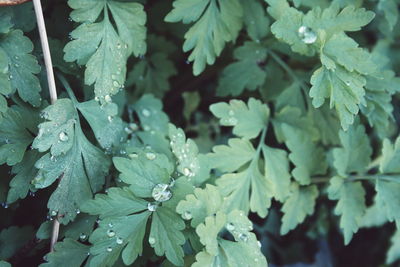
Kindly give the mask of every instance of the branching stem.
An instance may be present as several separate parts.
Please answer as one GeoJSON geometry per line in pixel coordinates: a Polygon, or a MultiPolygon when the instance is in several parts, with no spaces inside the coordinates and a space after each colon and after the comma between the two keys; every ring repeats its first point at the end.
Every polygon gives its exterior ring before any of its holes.
{"type": "MultiPolygon", "coordinates": [[[[33,0],[34,9],[35,11],[40,38],[44,59],[45,64],[48,83],[51,105],[55,103],[57,99],[57,94],[54,75],[53,68],[49,46],[48,41],[45,25],[42,8],[40,0],[33,0]]],[[[50,244],[50,252],[54,251],[54,246],[58,239],[60,226],[59,217],[60,215],[58,214],[56,219],[54,220],[51,239],[50,244]]]]}

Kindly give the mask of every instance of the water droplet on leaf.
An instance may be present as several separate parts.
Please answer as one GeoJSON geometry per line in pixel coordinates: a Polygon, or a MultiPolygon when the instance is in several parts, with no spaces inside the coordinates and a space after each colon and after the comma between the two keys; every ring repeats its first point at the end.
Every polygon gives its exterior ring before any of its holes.
{"type": "Polygon", "coordinates": [[[85,233],[81,233],[79,237],[79,239],[83,241],[86,240],[87,236],[85,233]]]}
{"type": "Polygon", "coordinates": [[[116,243],[120,245],[123,243],[123,239],[119,237],[116,239],[116,243]]]}
{"type": "Polygon", "coordinates": [[[185,220],[189,220],[192,219],[192,215],[190,211],[185,211],[183,215],[183,217],[185,220]]]}
{"type": "Polygon", "coordinates": [[[157,205],[150,203],[148,203],[147,207],[149,211],[153,212],[156,211],[157,207],[157,205]]]}
{"type": "Polygon", "coordinates": [[[150,245],[154,245],[156,243],[156,239],[153,237],[149,237],[149,240],[148,241],[150,245]]]}
{"type": "Polygon", "coordinates": [[[59,135],[59,140],[63,142],[64,142],[68,141],[69,137],[68,136],[65,132],[60,132],[59,135]]]}
{"type": "Polygon", "coordinates": [[[248,238],[248,236],[246,234],[242,233],[239,235],[239,239],[244,242],[247,242],[248,238]]]}
{"type": "Polygon", "coordinates": [[[110,239],[111,238],[115,236],[115,232],[114,231],[109,229],[108,231],[107,229],[107,235],[110,239]]]}
{"type": "Polygon", "coordinates": [[[142,115],[146,117],[148,117],[152,114],[151,113],[148,109],[143,109],[142,111],[142,115]]]}
{"type": "Polygon", "coordinates": [[[107,249],[107,252],[112,252],[113,249],[111,247],[107,247],[106,251],[107,249]]]}
{"type": "Polygon", "coordinates": [[[156,201],[163,202],[167,201],[172,198],[172,193],[169,189],[169,185],[167,184],[158,184],[153,188],[152,192],[152,196],[156,201]]]}
{"type": "Polygon", "coordinates": [[[313,31],[308,27],[303,25],[304,26],[299,27],[298,31],[298,35],[301,40],[306,44],[310,44],[314,43],[317,39],[317,36],[315,32],[313,31]]]}
{"type": "Polygon", "coordinates": [[[146,158],[150,160],[154,160],[156,157],[157,156],[153,153],[151,152],[147,152],[149,153],[146,153],[146,158]]]}
{"type": "Polygon", "coordinates": [[[235,228],[234,224],[230,223],[227,223],[226,228],[228,231],[233,231],[235,228]]]}

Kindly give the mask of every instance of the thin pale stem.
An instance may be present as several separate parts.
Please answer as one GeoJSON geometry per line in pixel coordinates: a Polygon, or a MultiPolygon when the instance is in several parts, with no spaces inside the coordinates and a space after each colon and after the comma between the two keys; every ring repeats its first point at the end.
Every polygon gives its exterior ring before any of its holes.
{"type": "MultiPolygon", "coordinates": [[[[53,68],[48,40],[45,25],[42,8],[40,0],[33,0],[34,9],[35,11],[40,38],[44,59],[45,64],[48,83],[51,105],[55,103],[57,99],[57,94],[54,75],[53,68]]],[[[54,220],[51,239],[50,246],[50,252],[54,251],[54,246],[58,239],[59,233],[60,224],[59,219],[59,214],[55,220],[54,220]]]]}
{"type": "Polygon", "coordinates": [[[269,50],[269,54],[272,58],[283,70],[287,72],[287,74],[291,77],[294,82],[298,84],[303,91],[305,95],[305,98],[308,106],[309,105],[310,107],[310,101],[308,97],[307,98],[308,93],[308,89],[307,87],[301,79],[299,79],[292,69],[279,57],[276,53],[271,50],[269,50]]]}
{"type": "Polygon", "coordinates": [[[54,104],[57,99],[57,94],[54,75],[53,68],[50,51],[48,41],[45,25],[42,8],[40,0],[33,0],[34,7],[35,11],[40,39],[43,52],[44,59],[46,70],[49,90],[50,96],[51,104],[54,104]]]}
{"type": "MultiPolygon", "coordinates": [[[[381,180],[389,182],[393,182],[400,183],[400,175],[387,175],[378,174],[374,175],[351,175],[347,177],[346,176],[346,180],[351,182],[358,181],[367,180],[371,181],[376,180],[381,180]]],[[[327,183],[330,181],[331,177],[315,177],[311,178],[312,183],[327,183]]]]}

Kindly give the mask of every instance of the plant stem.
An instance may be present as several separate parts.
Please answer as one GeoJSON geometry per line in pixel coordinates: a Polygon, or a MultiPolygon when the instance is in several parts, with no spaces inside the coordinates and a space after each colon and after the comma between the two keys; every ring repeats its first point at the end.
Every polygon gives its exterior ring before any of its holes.
{"type": "MultiPolygon", "coordinates": [[[[40,0],[33,0],[34,9],[35,11],[40,39],[43,52],[49,89],[51,105],[55,103],[57,99],[57,94],[54,75],[53,68],[49,46],[48,41],[45,25],[42,8],[40,0]]],[[[59,219],[59,213],[56,219],[54,220],[51,239],[50,244],[50,252],[54,251],[54,245],[58,240],[60,224],[59,219]]]]}
{"type": "Polygon", "coordinates": [[[268,50],[269,55],[270,55],[279,66],[286,71],[288,75],[292,78],[294,82],[298,84],[303,91],[304,92],[306,101],[308,106],[311,106],[310,101],[310,100],[308,97],[308,89],[304,82],[300,80],[291,68],[274,52],[272,50],[268,50]]]}
{"type": "Polygon", "coordinates": [[[38,27],[39,34],[44,57],[49,90],[50,96],[51,104],[54,104],[57,99],[57,94],[54,75],[53,68],[50,51],[48,41],[45,25],[42,8],[40,0],[33,0],[33,3],[35,11],[38,27]]]}
{"type": "MultiPolygon", "coordinates": [[[[351,175],[345,178],[346,180],[350,182],[366,180],[384,180],[384,181],[400,183],[400,175],[390,175],[376,174],[374,175],[351,175]]],[[[331,177],[315,177],[311,178],[312,183],[326,183],[330,181],[331,177]]]]}

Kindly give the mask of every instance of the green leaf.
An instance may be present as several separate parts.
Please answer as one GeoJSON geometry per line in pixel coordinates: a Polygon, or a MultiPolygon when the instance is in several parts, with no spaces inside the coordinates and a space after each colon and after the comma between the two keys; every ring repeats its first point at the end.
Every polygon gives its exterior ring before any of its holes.
{"type": "Polygon", "coordinates": [[[151,213],[147,211],[141,213],[116,217],[106,218],[101,221],[98,228],[94,231],[89,240],[93,245],[90,250],[90,252],[94,257],[90,260],[90,266],[111,266],[118,258],[122,250],[122,256],[123,260],[126,265],[132,264],[141,253],[143,249],[142,245],[147,221],[151,213]]]}
{"type": "Polygon", "coordinates": [[[161,101],[157,98],[150,94],[145,94],[134,104],[134,108],[138,116],[142,126],[145,131],[150,131],[152,130],[158,132],[163,133],[167,136],[168,128],[168,124],[169,120],[167,115],[162,111],[163,106],[161,101]]]}
{"type": "Polygon", "coordinates": [[[280,111],[276,113],[272,121],[273,123],[275,135],[279,142],[286,142],[291,135],[293,135],[292,132],[299,134],[307,135],[314,141],[318,140],[319,138],[318,130],[314,127],[313,122],[310,118],[304,116],[299,108],[290,106],[284,106],[280,111]]]}
{"type": "Polygon", "coordinates": [[[105,176],[107,173],[110,165],[110,161],[103,152],[88,141],[82,131],[77,112],[70,99],[60,99],[55,103],[44,110],[44,117],[49,120],[38,125],[41,131],[34,141],[34,146],[43,152],[49,149],[51,151],[39,159],[35,165],[39,170],[38,174],[32,182],[36,188],[46,188],[59,178],[59,184],[49,199],[48,206],[51,211],[55,211],[62,215],[62,222],[67,222],[74,219],[79,210],[79,206],[84,202],[92,197],[93,192],[97,192],[103,185],[105,176]]]}
{"type": "Polygon", "coordinates": [[[375,15],[372,11],[367,10],[364,8],[357,8],[351,1],[352,5],[341,4],[345,6],[342,10],[339,4],[332,1],[330,6],[322,10],[318,8],[314,8],[312,11],[308,12],[304,19],[305,24],[309,25],[309,26],[318,31],[317,29],[321,29],[325,31],[329,37],[336,33],[345,32],[351,32],[358,31],[364,26],[371,22],[375,15]]]}
{"type": "Polygon", "coordinates": [[[210,163],[210,167],[218,169],[223,172],[232,172],[237,170],[254,158],[256,151],[250,141],[243,139],[236,138],[232,138],[228,140],[228,146],[224,145],[218,145],[213,147],[213,153],[210,153],[207,155],[210,163]]]}
{"type": "Polygon", "coordinates": [[[388,139],[384,139],[383,141],[382,152],[382,159],[380,163],[379,169],[381,173],[400,173],[400,164],[399,166],[400,158],[400,137],[398,137],[393,146],[391,143],[388,139]]]}
{"type": "Polygon", "coordinates": [[[200,223],[204,222],[206,217],[215,214],[219,211],[222,206],[223,201],[217,187],[206,183],[206,187],[203,189],[197,188],[194,190],[194,194],[187,195],[185,199],[179,202],[177,208],[176,206],[176,211],[181,214],[183,219],[187,220],[191,220],[192,227],[197,227],[200,223]]]}
{"type": "Polygon", "coordinates": [[[89,251],[89,247],[74,240],[69,238],[65,238],[62,242],[57,242],[54,248],[54,252],[49,253],[45,256],[47,261],[47,262],[40,265],[42,267],[53,267],[57,266],[61,267],[66,266],[81,266],[84,261],[88,256],[89,251]]]}
{"type": "Polygon", "coordinates": [[[345,245],[349,244],[352,238],[353,234],[357,232],[361,224],[361,220],[364,214],[366,209],[365,200],[365,190],[360,182],[349,182],[344,179],[340,177],[334,177],[330,179],[330,184],[328,188],[328,193],[329,199],[334,200],[338,200],[335,210],[335,214],[340,215],[340,226],[344,232],[344,239],[345,245]]]}
{"type": "Polygon", "coordinates": [[[39,132],[32,145],[35,148],[42,152],[44,152],[50,149],[51,155],[58,156],[62,154],[66,154],[72,147],[74,143],[74,126],[77,121],[77,116],[75,108],[70,99],[59,99],[52,105],[43,110],[42,115],[47,121],[42,123],[38,126],[39,132]]]}
{"type": "Polygon", "coordinates": [[[145,58],[135,64],[132,70],[128,73],[127,84],[134,84],[137,91],[139,91],[134,93],[147,94],[153,94],[158,97],[162,97],[166,92],[170,90],[169,79],[178,73],[173,62],[169,59],[167,54],[163,52],[157,52],[152,54],[147,58],[145,58]]]}
{"type": "Polygon", "coordinates": [[[290,196],[286,200],[282,208],[282,211],[284,214],[282,218],[282,223],[280,233],[283,235],[287,234],[289,231],[294,229],[298,224],[303,222],[306,216],[313,214],[315,205],[316,199],[318,195],[318,188],[314,185],[306,187],[299,187],[299,185],[295,183],[292,183],[290,196]]]}
{"type": "Polygon", "coordinates": [[[127,214],[135,213],[143,211],[147,209],[147,202],[143,200],[139,199],[127,188],[109,188],[107,195],[103,194],[96,194],[95,199],[85,202],[81,208],[83,211],[93,215],[99,215],[100,219],[104,219],[108,217],[119,217],[123,216],[127,214]]]}
{"type": "Polygon", "coordinates": [[[170,144],[172,151],[178,160],[177,161],[178,165],[176,170],[178,171],[188,178],[189,181],[193,179],[196,184],[200,184],[209,178],[209,171],[208,160],[203,156],[198,154],[198,148],[196,144],[193,140],[189,139],[186,140],[186,136],[182,129],[177,128],[173,125],[169,123],[169,134],[170,144]]]}
{"type": "Polygon", "coordinates": [[[253,91],[255,90],[264,84],[266,77],[266,72],[258,65],[265,61],[267,56],[267,50],[261,44],[254,42],[247,42],[242,46],[234,50],[234,57],[237,61],[227,66],[222,72],[217,89],[217,95],[223,96],[230,95],[236,96],[241,94],[246,89],[253,91]]]}
{"type": "Polygon", "coordinates": [[[389,130],[390,122],[393,118],[392,94],[397,91],[397,88],[400,81],[399,78],[394,76],[394,72],[388,70],[381,73],[381,77],[378,78],[370,76],[367,77],[366,92],[365,98],[366,100],[366,106],[361,106],[361,111],[368,119],[369,124],[376,129],[380,137],[386,136],[389,130]]]}
{"type": "Polygon", "coordinates": [[[89,123],[98,141],[103,148],[109,149],[113,146],[117,146],[121,141],[126,139],[125,125],[122,120],[118,115],[118,106],[114,103],[109,103],[102,105],[98,105],[100,104],[93,100],[77,104],[77,107],[82,114],[89,123]]]}
{"type": "Polygon", "coordinates": [[[391,245],[387,253],[386,259],[386,263],[388,264],[392,264],[396,261],[400,259],[400,232],[398,229],[394,234],[391,239],[391,245]]]}
{"type": "Polygon", "coordinates": [[[283,130],[286,134],[287,138],[286,144],[290,151],[289,158],[293,163],[296,167],[293,169],[292,174],[295,179],[302,185],[307,185],[311,183],[311,176],[316,175],[321,175],[325,174],[328,166],[325,157],[324,150],[313,142],[311,140],[309,136],[286,128],[287,126],[283,124],[283,130]]]}
{"type": "Polygon", "coordinates": [[[283,202],[289,194],[290,186],[290,179],[291,177],[289,173],[289,162],[287,156],[287,152],[281,149],[270,148],[270,147],[263,145],[262,150],[264,158],[264,173],[265,177],[268,181],[274,197],[277,201],[283,202]]]}
{"type": "Polygon", "coordinates": [[[396,225],[400,225],[400,211],[398,210],[398,206],[400,203],[400,197],[398,193],[400,189],[400,184],[397,182],[389,182],[376,178],[376,185],[375,189],[377,193],[376,199],[378,204],[381,208],[385,210],[386,216],[389,221],[396,221],[396,225]]]}
{"type": "Polygon", "coordinates": [[[217,212],[215,216],[210,216],[205,219],[205,223],[201,224],[195,229],[200,238],[201,242],[207,247],[195,257],[197,261],[193,266],[216,266],[220,263],[226,266],[233,266],[237,267],[242,266],[248,266],[250,261],[252,266],[268,266],[265,258],[260,251],[260,247],[254,234],[248,231],[252,230],[252,223],[245,217],[243,211],[235,210],[226,215],[221,212],[217,212]],[[224,240],[218,236],[219,232],[224,228],[232,234],[236,242],[224,240]]]}
{"type": "Polygon", "coordinates": [[[262,129],[266,127],[269,117],[269,110],[268,106],[264,104],[260,101],[253,98],[250,98],[248,101],[247,106],[243,101],[234,99],[229,101],[229,104],[224,102],[213,104],[210,107],[211,112],[218,118],[220,119],[220,124],[223,126],[233,126],[233,133],[237,135],[246,139],[251,139],[257,137],[262,129]]]}
{"type": "Polygon", "coordinates": [[[12,265],[10,263],[0,260],[0,267],[12,267],[12,265]]]}
{"type": "Polygon", "coordinates": [[[33,137],[31,133],[36,133],[36,124],[39,120],[38,111],[26,106],[20,106],[14,105],[7,110],[2,121],[0,121],[0,163],[2,164],[7,163],[7,165],[12,166],[22,161],[27,148],[33,142],[33,137]]]}
{"type": "Polygon", "coordinates": [[[368,207],[361,221],[360,227],[364,227],[368,228],[373,227],[379,227],[383,225],[388,222],[388,220],[386,214],[386,210],[381,207],[381,203],[378,203],[376,194],[375,196],[373,204],[373,205],[368,207]]]}
{"type": "Polygon", "coordinates": [[[10,226],[12,227],[2,229],[0,233],[0,258],[6,260],[10,258],[21,248],[34,236],[33,229],[31,226],[18,227],[16,226],[10,226]]]}
{"type": "Polygon", "coordinates": [[[12,173],[16,174],[10,182],[10,189],[8,192],[7,203],[11,203],[16,201],[16,200],[25,198],[30,190],[34,191],[35,190],[31,183],[31,182],[35,177],[37,173],[35,166],[36,161],[40,158],[40,154],[35,151],[27,151],[24,156],[23,160],[12,168],[12,173]]]}
{"type": "Polygon", "coordinates": [[[365,94],[364,86],[366,85],[366,81],[364,77],[354,72],[350,73],[341,67],[337,66],[334,72],[324,67],[318,69],[312,74],[311,81],[312,86],[310,90],[310,95],[313,99],[312,103],[315,108],[322,106],[325,102],[325,98],[330,98],[330,108],[335,108],[337,112],[343,129],[347,130],[354,121],[354,117],[358,114],[360,104],[364,104],[365,100],[364,98],[365,94]]]}
{"type": "Polygon", "coordinates": [[[0,11],[0,33],[8,33],[13,26],[13,24],[11,20],[12,18],[12,11],[11,13],[10,9],[6,9],[2,8],[0,11]]]}
{"type": "Polygon", "coordinates": [[[126,3],[109,0],[100,2],[71,0],[67,3],[75,10],[71,12],[71,17],[75,22],[84,22],[69,35],[74,39],[67,44],[64,49],[65,54],[64,59],[68,62],[76,61],[81,65],[86,65],[85,76],[85,84],[90,85],[94,84],[95,94],[103,104],[106,99],[115,94],[124,86],[126,70],[126,63],[127,59],[132,52],[136,55],[143,55],[146,50],[145,38],[146,32],[144,25],[146,19],[146,15],[141,4],[135,3],[126,3]],[[95,22],[103,10],[104,17],[102,21],[95,22]],[[111,22],[111,16],[116,25],[117,31],[114,27],[111,22]]]}
{"type": "Polygon", "coordinates": [[[130,159],[119,157],[114,157],[113,160],[114,165],[120,173],[119,178],[124,182],[130,185],[130,188],[135,195],[142,198],[151,197],[153,188],[158,184],[170,184],[170,176],[172,173],[173,169],[168,160],[164,155],[151,152],[144,153],[141,153],[132,155],[130,159]],[[159,165],[158,161],[161,161],[161,163],[168,162],[168,169],[159,165]]]}
{"type": "Polygon", "coordinates": [[[159,208],[153,215],[150,232],[149,243],[154,249],[156,254],[160,256],[165,254],[169,261],[179,266],[183,265],[183,258],[184,254],[182,246],[185,242],[185,238],[181,231],[185,228],[185,224],[174,211],[166,208],[159,208]]]}
{"type": "Polygon", "coordinates": [[[40,84],[38,78],[34,75],[40,73],[40,67],[35,57],[31,53],[33,49],[33,43],[19,30],[13,30],[8,33],[0,36],[0,67],[4,66],[0,71],[0,84],[3,88],[0,91],[3,95],[6,94],[17,91],[22,100],[29,103],[34,106],[40,106],[41,102],[40,92],[41,90],[40,84]],[[4,68],[6,61],[8,65],[8,70],[4,68]]]}
{"type": "Polygon", "coordinates": [[[340,65],[350,72],[356,71],[361,74],[368,75],[373,73],[377,71],[377,66],[372,59],[372,55],[365,50],[358,47],[358,45],[355,41],[344,34],[334,34],[324,45],[321,55],[321,62],[327,69],[332,70],[336,70],[336,64],[340,65]],[[336,63],[332,66],[332,61],[336,63]]]}
{"type": "MultiPolygon", "coordinates": [[[[299,33],[300,26],[303,26],[303,20],[304,14],[295,8],[289,6],[288,2],[285,0],[265,0],[269,5],[268,9],[268,13],[276,20],[271,26],[271,31],[277,39],[282,41],[290,45],[293,51],[301,54],[310,56],[314,54],[316,50],[314,46],[307,43],[303,41],[299,33]]],[[[316,37],[315,31],[310,34],[312,34],[316,37]]]]}
{"type": "Polygon", "coordinates": [[[212,65],[215,61],[215,58],[220,55],[226,43],[235,40],[242,26],[242,16],[243,10],[238,0],[228,0],[224,1],[218,0],[175,0],[173,3],[173,10],[165,16],[165,21],[170,22],[176,22],[181,21],[185,24],[195,22],[185,34],[185,41],[183,47],[184,52],[192,51],[188,59],[189,61],[193,61],[193,71],[194,75],[199,75],[205,68],[206,64],[212,65]]]}
{"type": "Polygon", "coordinates": [[[356,124],[351,126],[347,132],[344,132],[342,129],[339,133],[342,148],[337,148],[333,149],[333,164],[337,171],[340,176],[344,177],[351,172],[364,173],[368,164],[369,164],[372,153],[372,149],[369,142],[368,136],[366,135],[364,126],[356,124]]]}
{"type": "Polygon", "coordinates": [[[379,10],[383,12],[385,18],[389,26],[389,29],[392,31],[398,20],[399,14],[398,7],[398,3],[394,0],[380,0],[377,7],[378,7],[379,10]]]}
{"type": "Polygon", "coordinates": [[[338,145],[340,142],[338,133],[340,128],[340,123],[338,118],[333,110],[329,109],[328,105],[324,103],[324,105],[317,109],[310,109],[309,111],[311,115],[314,125],[318,125],[319,135],[320,133],[321,142],[325,145],[338,145]]]}
{"type": "Polygon", "coordinates": [[[255,0],[241,0],[241,4],[243,8],[243,18],[246,29],[249,36],[253,41],[258,42],[265,37],[266,37],[269,31],[269,27],[268,27],[270,23],[268,18],[266,15],[265,9],[261,3],[255,0]]]}
{"type": "Polygon", "coordinates": [[[225,210],[230,211],[235,209],[239,209],[247,213],[250,210],[257,213],[260,217],[265,217],[271,204],[271,199],[273,195],[271,181],[262,175],[255,163],[259,160],[255,159],[249,168],[237,173],[230,173],[222,175],[216,182],[221,193],[224,198],[223,206],[225,210]]]}

